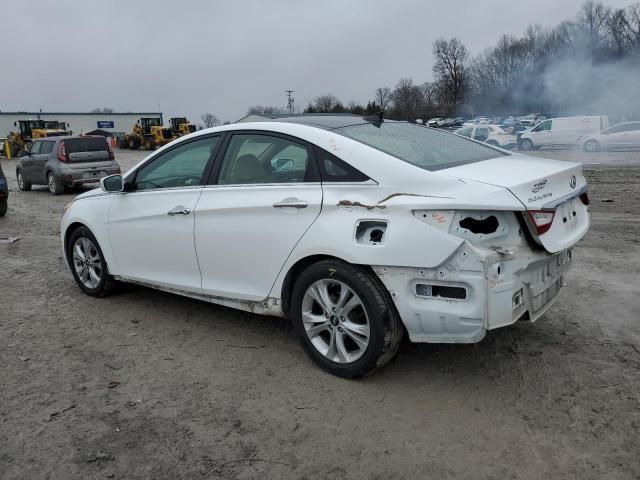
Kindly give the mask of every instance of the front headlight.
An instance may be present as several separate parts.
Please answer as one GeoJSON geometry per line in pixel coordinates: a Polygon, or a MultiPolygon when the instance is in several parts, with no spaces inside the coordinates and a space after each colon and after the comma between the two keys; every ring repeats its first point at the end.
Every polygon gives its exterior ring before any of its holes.
{"type": "Polygon", "coordinates": [[[68,209],[72,206],[74,202],[73,201],[64,205],[61,211],[61,218],[64,217],[64,216],[68,209]]]}

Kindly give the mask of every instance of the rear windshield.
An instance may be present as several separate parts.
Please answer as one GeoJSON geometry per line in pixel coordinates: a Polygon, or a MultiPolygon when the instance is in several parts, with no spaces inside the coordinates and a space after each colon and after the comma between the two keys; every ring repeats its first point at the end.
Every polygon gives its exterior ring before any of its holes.
{"type": "Polygon", "coordinates": [[[73,138],[65,140],[65,146],[67,154],[83,152],[87,152],[108,151],[108,147],[104,137],[86,137],[82,138],[73,138]]]}
{"type": "Polygon", "coordinates": [[[398,122],[383,122],[379,127],[372,124],[364,124],[354,125],[338,128],[333,131],[377,149],[420,168],[431,171],[447,168],[459,165],[481,161],[509,155],[457,135],[414,124],[398,122]]]}

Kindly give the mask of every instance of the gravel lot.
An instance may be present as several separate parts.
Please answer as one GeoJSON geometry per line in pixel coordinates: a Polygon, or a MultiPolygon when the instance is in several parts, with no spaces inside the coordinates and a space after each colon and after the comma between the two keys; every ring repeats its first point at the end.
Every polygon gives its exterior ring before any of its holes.
{"type": "MultiPolygon", "coordinates": [[[[592,229],[578,246],[568,285],[554,307],[537,324],[522,323],[492,332],[478,345],[415,345],[405,342],[396,360],[374,376],[360,381],[341,380],[319,371],[307,358],[286,321],[241,312],[134,286],[103,300],[82,295],[64,266],[59,239],[58,212],[73,196],[52,197],[42,186],[25,193],[17,191],[13,163],[1,160],[12,190],[8,215],[0,220],[0,236],[20,236],[17,242],[0,246],[0,479],[175,478],[294,478],[298,479],[541,478],[619,479],[640,477],[640,153],[592,154],[542,151],[541,156],[572,156],[610,168],[587,171],[592,201],[592,229]]],[[[125,169],[142,156],[141,152],[122,152],[117,157],[125,169]]]]}

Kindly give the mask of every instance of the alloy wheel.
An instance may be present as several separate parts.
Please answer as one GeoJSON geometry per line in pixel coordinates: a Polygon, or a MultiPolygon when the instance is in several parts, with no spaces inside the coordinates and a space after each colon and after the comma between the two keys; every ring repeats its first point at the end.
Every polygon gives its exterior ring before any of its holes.
{"type": "Polygon", "coordinates": [[[304,328],[308,337],[315,349],[328,359],[337,363],[352,363],[359,359],[365,352],[369,344],[370,336],[370,326],[367,313],[362,301],[348,285],[333,279],[323,279],[315,282],[305,292],[302,303],[302,319],[304,328]]]}
{"type": "Polygon", "coordinates": [[[74,243],[72,251],[72,255],[74,268],[80,282],[86,287],[90,289],[94,289],[98,287],[104,274],[99,252],[93,242],[88,237],[80,236],[74,243]]]}
{"type": "Polygon", "coordinates": [[[48,187],[50,192],[52,193],[56,193],[57,187],[54,175],[51,173],[49,173],[48,178],[48,187]]]}
{"type": "Polygon", "coordinates": [[[18,186],[20,190],[24,190],[24,180],[21,172],[18,172],[17,177],[18,186]]]}

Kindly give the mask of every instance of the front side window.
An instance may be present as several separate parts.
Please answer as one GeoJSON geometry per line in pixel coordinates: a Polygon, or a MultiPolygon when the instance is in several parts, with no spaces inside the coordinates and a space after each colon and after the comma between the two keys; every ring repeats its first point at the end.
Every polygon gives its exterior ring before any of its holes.
{"type": "Polygon", "coordinates": [[[267,135],[255,134],[237,134],[232,137],[226,150],[222,164],[218,183],[224,185],[290,183],[307,182],[316,180],[310,159],[307,147],[303,145],[285,138],[267,135]]]}
{"type": "Polygon", "coordinates": [[[533,131],[538,132],[543,131],[547,131],[551,130],[552,123],[551,119],[543,122],[536,127],[535,127],[533,131]]]}
{"type": "Polygon", "coordinates": [[[478,144],[460,136],[410,123],[386,121],[378,126],[369,123],[365,124],[352,125],[332,130],[337,133],[362,143],[423,169],[431,171],[510,155],[487,146],[478,144]]]}
{"type": "Polygon", "coordinates": [[[135,190],[145,190],[163,188],[188,187],[202,184],[202,178],[206,167],[210,159],[213,160],[219,140],[219,136],[200,139],[185,143],[166,152],[154,158],[151,162],[146,164],[137,171],[135,178],[135,190]]]}
{"type": "Polygon", "coordinates": [[[31,147],[30,152],[32,155],[39,154],[42,143],[43,142],[34,142],[31,147]]]}

